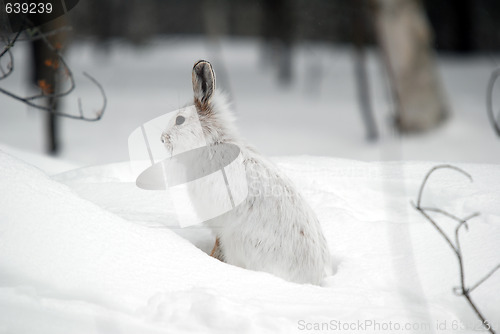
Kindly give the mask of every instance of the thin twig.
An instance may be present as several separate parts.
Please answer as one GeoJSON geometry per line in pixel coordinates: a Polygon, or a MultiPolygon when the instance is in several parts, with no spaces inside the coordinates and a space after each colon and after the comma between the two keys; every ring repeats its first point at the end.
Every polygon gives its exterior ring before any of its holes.
{"type": "Polygon", "coordinates": [[[494,109],[493,106],[493,91],[497,80],[500,75],[500,68],[492,72],[488,84],[486,100],[487,99],[486,103],[487,105],[487,111],[489,119],[497,136],[500,136],[500,126],[499,122],[500,122],[495,115],[494,109]]]}
{"type": "MultiPolygon", "coordinates": [[[[33,107],[44,110],[52,111],[52,108],[48,108],[32,103],[28,103],[26,102],[44,98],[60,98],[69,95],[74,89],[76,85],[75,84],[72,72],[61,53],[50,42],[45,35],[40,33],[36,36],[43,40],[46,45],[57,57],[63,68],[66,72],[70,81],[70,87],[65,91],[57,93],[53,93],[49,94],[42,92],[42,93],[27,97],[22,97],[16,94],[6,90],[0,87],[0,92],[1,92],[17,100],[25,103],[33,107]]],[[[12,47],[19,36],[20,32],[18,32],[14,40],[5,47],[4,52],[6,52],[12,47]]],[[[32,29],[32,31],[36,32],[40,31],[38,27],[32,29]]],[[[4,53],[1,53],[0,56],[1,57],[4,53]]]]}
{"type": "Polygon", "coordinates": [[[13,72],[14,68],[14,59],[11,51],[10,49],[6,51],[9,56],[9,60],[7,64],[7,70],[6,72],[1,64],[1,58],[0,61],[0,70],[2,73],[1,77],[0,75],[0,80],[2,80],[6,78],[13,72]]]}
{"type": "Polygon", "coordinates": [[[32,29],[27,29],[26,31],[28,35],[28,38],[20,38],[17,40],[22,41],[30,41],[30,42],[34,41],[53,36],[62,32],[68,32],[73,30],[72,27],[66,26],[61,27],[47,32],[43,32],[37,27],[36,27],[32,29]]]}
{"type": "Polygon", "coordinates": [[[421,203],[424,189],[428,180],[434,171],[445,168],[454,170],[459,172],[466,177],[472,182],[472,178],[468,173],[457,167],[450,165],[439,165],[434,167],[426,174],[419,190],[417,204],[411,203],[417,211],[421,213],[435,228],[438,232],[445,240],[456,255],[459,267],[460,283],[460,287],[453,288],[453,292],[457,295],[464,297],[477,316],[481,321],[485,329],[487,329],[491,334],[495,334],[495,332],[488,320],[483,315],[473,301],[470,293],[492,276],[496,271],[500,269],[500,263],[474,285],[470,288],[466,288],[464,263],[461,245],[460,242],[460,231],[463,226],[468,230],[468,221],[473,218],[477,217],[480,213],[474,213],[462,219],[439,208],[427,207],[422,207],[421,203]],[[455,229],[455,244],[427,212],[435,212],[443,215],[456,221],[458,224],[455,229]]]}
{"type": "Polygon", "coordinates": [[[457,167],[447,164],[442,164],[444,165],[439,165],[432,168],[426,175],[422,183],[419,191],[417,203],[417,207],[421,207],[421,200],[424,188],[429,178],[434,171],[445,168],[455,170],[464,175],[472,182],[474,182],[472,178],[468,173],[461,169],[457,167]]]}
{"type": "Polygon", "coordinates": [[[456,221],[461,224],[462,223],[464,224],[466,229],[468,230],[468,226],[467,221],[480,215],[478,212],[474,213],[463,219],[460,218],[452,214],[451,214],[444,210],[438,208],[428,207],[421,207],[422,210],[427,211],[439,213],[452,219],[456,221]]]}
{"type": "Polygon", "coordinates": [[[21,33],[21,31],[20,30],[10,42],[8,38],[6,38],[7,42],[4,48],[0,54],[0,58],[4,56],[14,45],[18,39],[21,33]]]}
{"type": "Polygon", "coordinates": [[[18,32],[15,36],[13,40],[9,40],[9,38],[5,36],[2,36],[2,39],[5,45],[4,48],[0,54],[0,69],[2,73],[0,80],[2,80],[6,78],[13,72],[14,68],[14,59],[12,54],[11,49],[19,38],[20,32],[18,32]],[[9,61],[7,65],[7,72],[4,71],[2,66],[1,65],[1,61],[2,57],[6,54],[10,55],[9,56],[9,61]]]}
{"type": "MultiPolygon", "coordinates": [[[[96,113],[96,117],[92,119],[85,118],[81,118],[90,121],[97,121],[101,119],[107,106],[107,97],[103,88],[101,84],[93,77],[84,71],[83,74],[85,76],[95,84],[99,89],[102,96],[103,102],[102,106],[101,107],[96,113]]],[[[80,115],[83,115],[83,110],[80,103],[79,107],[80,113],[80,115]]]]}
{"type": "MultiPolygon", "coordinates": [[[[34,28],[27,30],[32,40],[42,40],[46,45],[57,57],[62,69],[66,74],[70,82],[69,87],[61,92],[48,93],[44,92],[31,96],[23,97],[5,89],[0,87],[0,92],[31,107],[54,114],[58,116],[74,119],[88,121],[97,121],[101,119],[107,106],[107,98],[104,90],[102,86],[95,78],[84,72],[83,74],[97,86],[102,96],[103,102],[102,106],[96,113],[95,117],[86,117],[83,111],[81,100],[79,98],[78,107],[79,115],[70,114],[56,111],[53,105],[49,106],[35,102],[37,100],[49,98],[58,99],[66,96],[73,92],[76,86],[73,74],[61,53],[48,39],[48,37],[62,30],[68,30],[65,28],[55,29],[58,31],[51,31],[47,33],[42,32],[38,27],[34,27],[26,18],[27,24],[34,28]]],[[[7,44],[0,55],[0,58],[8,52],[10,55],[10,50],[19,38],[21,31],[19,31],[11,41],[7,38],[7,44]]],[[[13,58],[11,62],[10,72],[0,77],[0,81],[13,71],[13,58]]]]}
{"type": "Polygon", "coordinates": [[[486,275],[474,285],[470,288],[469,287],[469,292],[471,292],[474,290],[483,283],[489,278],[498,270],[500,269],[500,264],[495,267],[486,275]]]}
{"type": "Polygon", "coordinates": [[[455,232],[455,242],[456,246],[459,268],[460,275],[461,293],[466,296],[467,292],[465,281],[465,272],[462,254],[462,250],[459,237],[459,233],[460,229],[465,223],[465,221],[463,221],[456,227],[455,232]]]}
{"type": "Polygon", "coordinates": [[[458,254],[458,251],[453,243],[448,237],[445,232],[441,229],[437,223],[435,223],[433,219],[420,207],[416,206],[412,203],[415,209],[421,213],[436,229],[445,240],[455,253],[458,254]]]}
{"type": "Polygon", "coordinates": [[[105,109],[107,105],[107,98],[104,90],[102,86],[92,77],[86,73],[83,74],[89,78],[89,79],[97,85],[101,93],[103,100],[103,104],[101,108],[96,112],[96,117],[88,117],[84,116],[83,110],[80,101],[79,104],[79,115],[74,115],[55,111],[52,107],[42,106],[44,105],[39,105],[26,99],[17,96],[12,94],[11,93],[0,88],[0,92],[1,92],[13,98],[21,101],[29,106],[36,108],[43,111],[46,111],[55,115],[72,119],[81,120],[92,122],[93,121],[97,121],[101,119],[104,113],[105,109]]]}

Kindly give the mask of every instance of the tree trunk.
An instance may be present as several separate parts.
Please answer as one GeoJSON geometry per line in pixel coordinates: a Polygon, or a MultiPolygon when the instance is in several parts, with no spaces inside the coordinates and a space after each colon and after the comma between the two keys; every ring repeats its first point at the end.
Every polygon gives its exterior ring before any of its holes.
{"type": "Polygon", "coordinates": [[[449,113],[444,93],[437,73],[431,46],[431,32],[419,0],[374,0],[376,16],[376,32],[379,45],[383,55],[383,59],[388,71],[396,108],[396,125],[400,132],[406,133],[413,132],[422,132],[436,127],[446,119],[449,113]]]}
{"type": "MultiPolygon", "coordinates": [[[[59,82],[58,78],[59,72],[58,57],[49,47],[43,39],[39,39],[32,42],[33,78],[35,85],[39,86],[43,82],[49,94],[56,93],[59,89],[59,82]]],[[[50,112],[45,115],[46,152],[52,155],[58,154],[60,149],[59,126],[59,118],[54,113],[50,112]]],[[[45,24],[41,25],[40,29],[42,33],[47,33],[55,31],[67,25],[67,21],[64,16],[45,24]]],[[[48,42],[55,48],[61,49],[65,43],[67,37],[65,32],[61,31],[47,37],[48,42]]],[[[49,106],[57,113],[59,110],[59,105],[56,97],[47,97],[45,103],[49,106]]]]}
{"type": "Polygon", "coordinates": [[[366,11],[365,0],[356,0],[353,12],[352,24],[353,34],[354,56],[355,75],[357,87],[358,99],[362,118],[365,125],[367,141],[375,141],[378,137],[378,132],[372,107],[370,95],[369,80],[366,65],[366,23],[367,19],[366,11]]]}
{"type": "Polygon", "coordinates": [[[270,56],[272,65],[276,66],[278,80],[281,84],[286,86],[291,84],[293,77],[293,49],[294,27],[294,22],[292,2],[289,0],[263,0],[262,5],[263,14],[262,21],[262,35],[264,42],[264,52],[270,52],[264,55],[264,61],[269,60],[265,58],[270,56]]]}

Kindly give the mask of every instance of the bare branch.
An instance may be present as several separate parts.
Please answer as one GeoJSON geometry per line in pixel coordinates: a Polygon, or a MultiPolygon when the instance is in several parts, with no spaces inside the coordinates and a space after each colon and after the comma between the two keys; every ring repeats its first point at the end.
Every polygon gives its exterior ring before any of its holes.
{"type": "Polygon", "coordinates": [[[465,286],[465,272],[462,254],[462,250],[459,237],[459,234],[460,228],[467,222],[463,221],[456,227],[455,232],[455,240],[456,248],[457,252],[456,253],[458,260],[460,276],[461,294],[465,296],[468,292],[465,286]]]}
{"type": "Polygon", "coordinates": [[[30,42],[46,38],[53,36],[62,32],[68,32],[73,30],[72,27],[66,26],[61,27],[47,32],[43,32],[37,27],[31,29],[27,29],[26,31],[28,35],[28,38],[21,38],[21,37],[17,40],[22,41],[30,41],[30,42]]]}
{"type": "Polygon", "coordinates": [[[67,76],[70,81],[70,87],[65,90],[65,91],[57,93],[48,94],[44,93],[25,98],[25,100],[29,101],[38,99],[43,98],[49,98],[51,97],[56,98],[60,98],[69,95],[75,88],[75,83],[72,71],[67,64],[63,56],[59,50],[55,47],[52,44],[47,38],[46,34],[38,33],[40,31],[38,27],[32,28],[33,34],[34,34],[41,39],[52,52],[57,56],[58,60],[62,66],[63,70],[67,75],[67,76]]]}
{"type": "Polygon", "coordinates": [[[102,96],[103,102],[102,106],[101,107],[97,112],[96,110],[96,117],[94,118],[84,118],[83,115],[83,111],[81,103],[81,101],[79,98],[79,109],[82,119],[89,121],[97,121],[101,119],[107,106],[107,98],[104,90],[102,86],[97,80],[87,73],[83,71],[83,75],[84,75],[96,85],[99,89],[102,96]]]}
{"type": "Polygon", "coordinates": [[[469,292],[471,292],[474,290],[483,283],[489,278],[498,270],[500,269],[500,264],[495,267],[486,275],[474,285],[470,288],[469,287],[469,292]]]}
{"type": "Polygon", "coordinates": [[[490,122],[491,123],[496,134],[500,137],[500,121],[498,118],[498,114],[496,117],[495,114],[493,104],[493,91],[497,80],[500,75],[500,68],[492,72],[488,84],[486,101],[487,105],[487,111],[490,122]]]}
{"type": "MultiPolygon", "coordinates": [[[[70,82],[70,87],[65,91],[57,93],[42,93],[27,97],[21,97],[18,95],[2,88],[0,88],[0,92],[1,92],[17,100],[25,103],[35,108],[44,110],[49,111],[53,110],[50,108],[42,108],[38,105],[33,103],[26,103],[26,102],[44,98],[60,98],[68,95],[74,90],[75,86],[73,75],[70,69],[60,51],[52,45],[45,34],[38,33],[36,32],[40,30],[37,27],[32,29],[32,34],[36,33],[38,38],[43,40],[47,47],[57,56],[58,60],[62,65],[64,70],[68,75],[70,82]]],[[[20,32],[18,32],[15,37],[4,49],[0,57],[6,53],[13,46],[15,42],[19,37],[20,32]]]]}
{"type": "Polygon", "coordinates": [[[451,214],[444,210],[438,208],[430,207],[421,207],[422,210],[427,211],[439,213],[452,219],[456,221],[461,224],[463,223],[466,230],[468,230],[468,226],[467,221],[475,217],[480,215],[480,213],[478,212],[474,213],[463,219],[460,218],[452,214],[451,214]]]}
{"type": "Polygon", "coordinates": [[[4,56],[14,45],[15,43],[18,39],[21,33],[21,31],[19,31],[12,40],[9,40],[7,37],[5,38],[7,42],[4,48],[0,54],[0,58],[4,56]]]}
{"type": "Polygon", "coordinates": [[[441,165],[439,165],[432,168],[426,175],[423,181],[419,191],[417,203],[417,207],[421,207],[421,200],[424,188],[429,178],[434,171],[445,168],[455,170],[464,175],[472,182],[473,180],[471,176],[466,172],[459,168],[451,165],[445,164],[441,165]]]}
{"type": "MultiPolygon", "coordinates": [[[[59,32],[71,29],[72,28],[64,27],[47,32],[42,32],[39,27],[34,27],[26,18],[26,24],[33,28],[26,30],[29,36],[29,40],[42,40],[47,47],[52,51],[57,58],[58,63],[62,65],[58,69],[64,71],[69,81],[66,89],[61,92],[48,92],[42,88],[42,93],[24,97],[0,87],[0,92],[31,107],[59,116],[74,119],[88,121],[96,121],[101,119],[107,106],[107,97],[101,84],[93,77],[86,73],[82,73],[97,86],[102,96],[103,101],[102,106],[93,117],[87,117],[83,111],[81,100],[78,100],[78,109],[79,115],[70,114],[56,111],[53,105],[48,106],[43,103],[38,103],[37,100],[50,98],[59,99],[68,95],[73,92],[76,86],[73,73],[67,64],[60,50],[49,41],[47,38],[59,32]]],[[[21,33],[21,29],[11,41],[6,37],[6,45],[0,56],[0,58],[8,53],[11,58],[10,65],[7,72],[2,69],[0,63],[0,72],[2,72],[2,76],[0,76],[0,80],[6,78],[13,70],[13,59],[10,50],[19,39],[21,33]]]]}
{"type": "Polygon", "coordinates": [[[425,210],[420,207],[416,206],[412,203],[415,209],[421,213],[435,228],[438,232],[445,240],[455,253],[458,255],[458,251],[456,247],[446,234],[432,218],[427,214],[425,210]]]}
{"type": "Polygon", "coordinates": [[[4,48],[0,54],[0,70],[2,73],[2,77],[1,75],[0,80],[2,80],[6,78],[13,72],[14,68],[14,61],[11,49],[19,38],[20,32],[19,32],[14,36],[13,40],[11,40],[6,36],[2,36],[2,40],[5,44],[4,48]],[[9,60],[7,64],[7,71],[4,71],[4,70],[1,64],[2,57],[7,54],[9,55],[9,60]]]}
{"type": "Polygon", "coordinates": [[[1,63],[1,57],[0,60],[0,71],[1,73],[0,80],[2,80],[6,78],[13,72],[14,68],[14,61],[12,53],[10,49],[9,50],[8,48],[7,53],[9,56],[9,62],[8,60],[6,71],[4,69],[1,63]]]}
{"type": "Polygon", "coordinates": [[[459,296],[463,296],[473,310],[484,326],[490,333],[495,334],[495,332],[488,320],[483,315],[477,307],[472,299],[470,293],[484,282],[496,272],[500,267],[500,263],[474,285],[470,289],[466,288],[465,277],[465,271],[462,250],[460,242],[460,231],[463,226],[468,230],[468,221],[480,215],[478,212],[474,213],[462,219],[442,209],[431,207],[421,207],[421,202],[424,188],[429,178],[434,171],[445,168],[457,171],[466,176],[472,182],[472,178],[468,173],[457,167],[450,165],[439,165],[434,167],[426,174],[419,190],[417,204],[411,203],[417,211],[421,213],[432,225],[445,240],[456,255],[459,267],[460,283],[460,287],[453,287],[453,293],[459,296]],[[455,229],[455,244],[427,212],[435,212],[452,219],[458,223],[455,229]]]}

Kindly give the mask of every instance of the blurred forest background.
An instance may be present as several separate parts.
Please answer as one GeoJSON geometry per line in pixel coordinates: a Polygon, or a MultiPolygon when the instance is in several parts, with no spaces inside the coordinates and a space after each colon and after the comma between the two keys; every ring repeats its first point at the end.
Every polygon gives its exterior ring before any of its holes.
{"type": "MultiPolygon", "coordinates": [[[[117,42],[126,44],[138,50],[147,49],[150,42],[164,36],[175,36],[180,39],[201,38],[208,41],[213,50],[219,82],[231,95],[236,78],[229,73],[232,66],[224,63],[229,57],[220,57],[221,40],[259,41],[260,67],[273,69],[275,84],[285,89],[305,77],[297,74],[297,50],[308,49],[310,45],[330,45],[350,50],[354,71],[350,71],[356,94],[351,103],[359,110],[357,114],[364,133],[363,139],[369,142],[377,142],[383,130],[376,114],[377,103],[373,96],[373,57],[375,49],[378,67],[383,70],[392,111],[389,130],[402,134],[427,133],[447,122],[454,111],[439,71],[435,54],[466,59],[470,57],[489,57],[495,65],[500,46],[500,0],[355,0],[351,1],[315,0],[187,0],[183,1],[165,0],[86,0],[80,2],[70,13],[56,24],[42,26],[42,31],[47,32],[69,26],[71,30],[51,35],[50,43],[63,45],[66,50],[83,43],[91,43],[95,49],[104,54],[111,53],[117,42]]],[[[61,142],[59,118],[66,115],[65,106],[52,97],[45,103],[55,112],[49,112],[45,121],[46,151],[53,154],[60,152],[61,142]]],[[[57,58],[38,40],[33,45],[34,83],[48,83],[57,92],[57,73],[47,73],[47,58],[52,65],[57,58]]],[[[322,66],[310,66],[308,75],[311,82],[321,81],[322,66]]],[[[485,110],[484,95],[477,109],[485,110]]],[[[310,84],[311,90],[319,89],[319,84],[310,84]]],[[[104,89],[109,91],[110,87],[103,82],[104,89]]],[[[283,153],[298,153],[292,150],[283,153]]]]}
{"type": "MultiPolygon", "coordinates": [[[[142,43],[159,34],[173,34],[202,35],[212,33],[239,37],[246,36],[280,39],[295,42],[314,40],[348,44],[353,42],[353,29],[363,29],[367,37],[367,43],[374,44],[373,13],[364,16],[365,24],[358,25],[356,20],[364,7],[375,6],[377,1],[367,0],[344,1],[338,0],[234,0],[187,0],[183,1],[167,0],[86,0],[80,2],[75,10],[70,13],[71,22],[77,35],[83,37],[96,37],[103,42],[115,38],[122,38],[135,43],[142,43]]],[[[433,46],[440,51],[463,53],[500,50],[500,2],[495,0],[425,0],[421,2],[433,31],[433,46]]]]}

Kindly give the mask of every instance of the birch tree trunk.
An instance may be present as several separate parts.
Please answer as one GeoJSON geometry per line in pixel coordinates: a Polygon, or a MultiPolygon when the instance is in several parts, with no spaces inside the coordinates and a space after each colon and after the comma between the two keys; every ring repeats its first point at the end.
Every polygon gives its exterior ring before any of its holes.
{"type": "Polygon", "coordinates": [[[417,132],[422,132],[436,127],[446,119],[449,113],[444,92],[437,72],[431,45],[431,32],[420,2],[416,0],[374,0],[376,17],[375,21],[377,38],[389,76],[396,108],[396,125],[400,132],[404,133],[417,132]]]}

